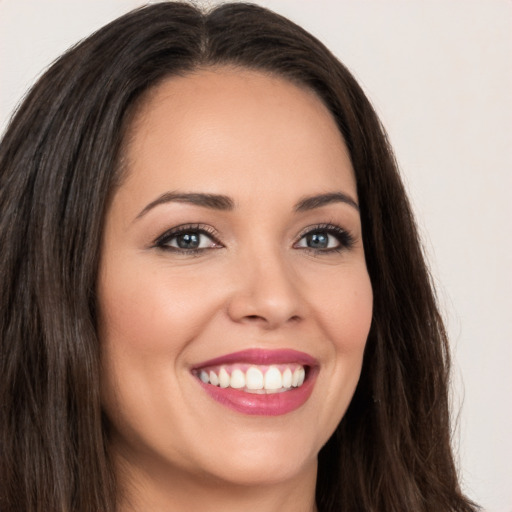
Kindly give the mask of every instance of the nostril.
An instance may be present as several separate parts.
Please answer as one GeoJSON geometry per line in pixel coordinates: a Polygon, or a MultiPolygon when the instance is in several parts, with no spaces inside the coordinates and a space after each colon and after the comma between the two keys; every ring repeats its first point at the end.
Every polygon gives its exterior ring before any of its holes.
{"type": "Polygon", "coordinates": [[[246,318],[250,320],[261,320],[264,318],[258,315],[247,315],[246,318]]]}
{"type": "MultiPolygon", "coordinates": [[[[243,320],[250,322],[257,322],[272,323],[272,322],[268,320],[265,316],[261,315],[245,315],[243,320]]],[[[300,322],[301,318],[299,315],[293,315],[286,321],[294,323],[300,322]]]]}

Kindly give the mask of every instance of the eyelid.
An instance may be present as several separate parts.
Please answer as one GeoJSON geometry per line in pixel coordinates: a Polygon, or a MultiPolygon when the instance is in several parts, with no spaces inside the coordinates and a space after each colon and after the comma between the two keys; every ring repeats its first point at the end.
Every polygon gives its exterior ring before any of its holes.
{"type": "Polygon", "coordinates": [[[297,236],[296,242],[294,243],[294,247],[306,236],[309,234],[323,231],[337,237],[340,245],[336,248],[318,249],[306,247],[300,247],[300,249],[307,250],[317,253],[321,253],[338,252],[352,248],[355,243],[355,238],[350,231],[342,227],[336,223],[331,222],[327,223],[324,223],[308,226],[301,231],[297,236]]]}
{"type": "MultiPolygon", "coordinates": [[[[202,252],[209,249],[225,247],[220,241],[216,229],[209,225],[198,223],[188,223],[172,227],[157,237],[152,244],[153,247],[174,252],[180,252],[189,254],[202,252]],[[191,249],[184,249],[172,246],[168,244],[173,238],[188,232],[193,232],[205,235],[212,240],[216,246],[191,249]]],[[[340,252],[344,250],[348,250],[355,244],[355,238],[348,230],[335,223],[330,222],[312,225],[305,227],[297,236],[293,246],[295,248],[318,253],[340,252]],[[326,248],[298,247],[297,245],[303,238],[309,234],[322,231],[336,237],[339,243],[338,247],[326,248]]]]}
{"type": "MultiPolygon", "coordinates": [[[[206,235],[211,238],[214,243],[220,247],[224,246],[219,240],[217,231],[211,226],[204,224],[196,223],[194,224],[188,223],[175,226],[167,230],[156,238],[153,243],[153,246],[159,248],[172,250],[189,252],[190,251],[194,251],[194,249],[179,249],[165,244],[174,237],[187,232],[194,232],[206,235]]],[[[205,249],[195,249],[197,252],[205,249]]]]}

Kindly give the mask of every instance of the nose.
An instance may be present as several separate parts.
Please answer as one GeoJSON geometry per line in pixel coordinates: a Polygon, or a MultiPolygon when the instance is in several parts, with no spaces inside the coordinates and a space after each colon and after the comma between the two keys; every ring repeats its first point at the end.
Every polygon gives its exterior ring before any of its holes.
{"type": "Polygon", "coordinates": [[[228,304],[228,313],[231,319],[236,322],[257,324],[264,329],[273,329],[287,324],[301,321],[305,316],[306,306],[300,292],[299,278],[291,267],[277,255],[267,256],[261,256],[254,255],[250,258],[245,258],[238,262],[237,270],[234,274],[235,285],[228,304]]]}

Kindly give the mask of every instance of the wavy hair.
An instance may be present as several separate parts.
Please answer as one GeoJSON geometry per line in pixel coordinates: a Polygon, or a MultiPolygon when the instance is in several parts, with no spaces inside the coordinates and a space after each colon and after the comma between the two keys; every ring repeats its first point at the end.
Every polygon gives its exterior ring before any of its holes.
{"type": "Polygon", "coordinates": [[[360,381],[344,418],[320,453],[316,495],[319,511],[412,512],[470,512],[477,508],[460,493],[452,452],[448,403],[449,349],[411,211],[389,143],[374,110],[351,74],[318,40],[292,22],[264,8],[249,4],[228,4],[206,11],[185,3],[168,2],[137,9],[107,25],[60,57],[33,87],[13,117],[0,146],[0,408],[0,509],[4,512],[100,512],[116,510],[116,482],[109,453],[108,422],[103,416],[100,399],[100,351],[96,328],[96,286],[99,252],[106,205],[122,178],[123,137],[132,111],[145,93],[165,79],[207,66],[232,65],[273,74],[314,90],[332,113],[346,142],[356,176],[366,260],[374,294],[374,311],[360,381]]]}

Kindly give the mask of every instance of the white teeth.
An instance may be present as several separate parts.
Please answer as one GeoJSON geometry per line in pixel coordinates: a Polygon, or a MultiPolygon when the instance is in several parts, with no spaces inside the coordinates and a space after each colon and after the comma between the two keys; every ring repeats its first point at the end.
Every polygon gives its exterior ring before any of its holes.
{"type": "Polygon", "coordinates": [[[230,377],[226,370],[222,367],[219,373],[219,383],[221,388],[227,388],[230,384],[230,377]]]}
{"type": "Polygon", "coordinates": [[[284,388],[291,388],[292,386],[292,374],[291,369],[287,368],[286,369],[283,373],[282,378],[282,384],[284,388]]]}
{"type": "Polygon", "coordinates": [[[300,368],[298,368],[293,372],[292,381],[292,386],[294,387],[298,387],[299,377],[300,372],[300,368]]]}
{"type": "Polygon", "coordinates": [[[246,385],[247,389],[252,390],[258,390],[263,389],[264,385],[264,379],[263,374],[258,368],[254,367],[250,367],[246,373],[246,385]]]}
{"type": "Polygon", "coordinates": [[[236,369],[232,372],[230,380],[230,387],[233,388],[237,389],[244,388],[246,384],[246,379],[244,374],[241,370],[237,369],[236,369]]]}
{"type": "Polygon", "coordinates": [[[305,372],[304,368],[300,368],[299,371],[299,378],[297,386],[301,386],[304,382],[305,378],[305,372]]]}
{"type": "Polygon", "coordinates": [[[269,390],[275,390],[279,389],[283,387],[282,378],[281,372],[275,366],[270,366],[265,374],[264,381],[264,389],[269,390]]]}
{"type": "Polygon", "coordinates": [[[254,393],[272,393],[286,391],[292,388],[300,387],[304,383],[306,371],[304,367],[294,364],[290,367],[283,365],[280,369],[277,365],[267,366],[263,366],[261,369],[255,365],[251,366],[245,371],[241,368],[231,368],[231,373],[227,373],[230,368],[220,367],[220,369],[202,370],[198,372],[197,376],[203,383],[224,388],[232,388],[254,393]]]}
{"type": "Polygon", "coordinates": [[[209,374],[209,379],[211,384],[215,386],[218,386],[219,384],[219,379],[216,373],[212,371],[210,371],[209,374]]]}

